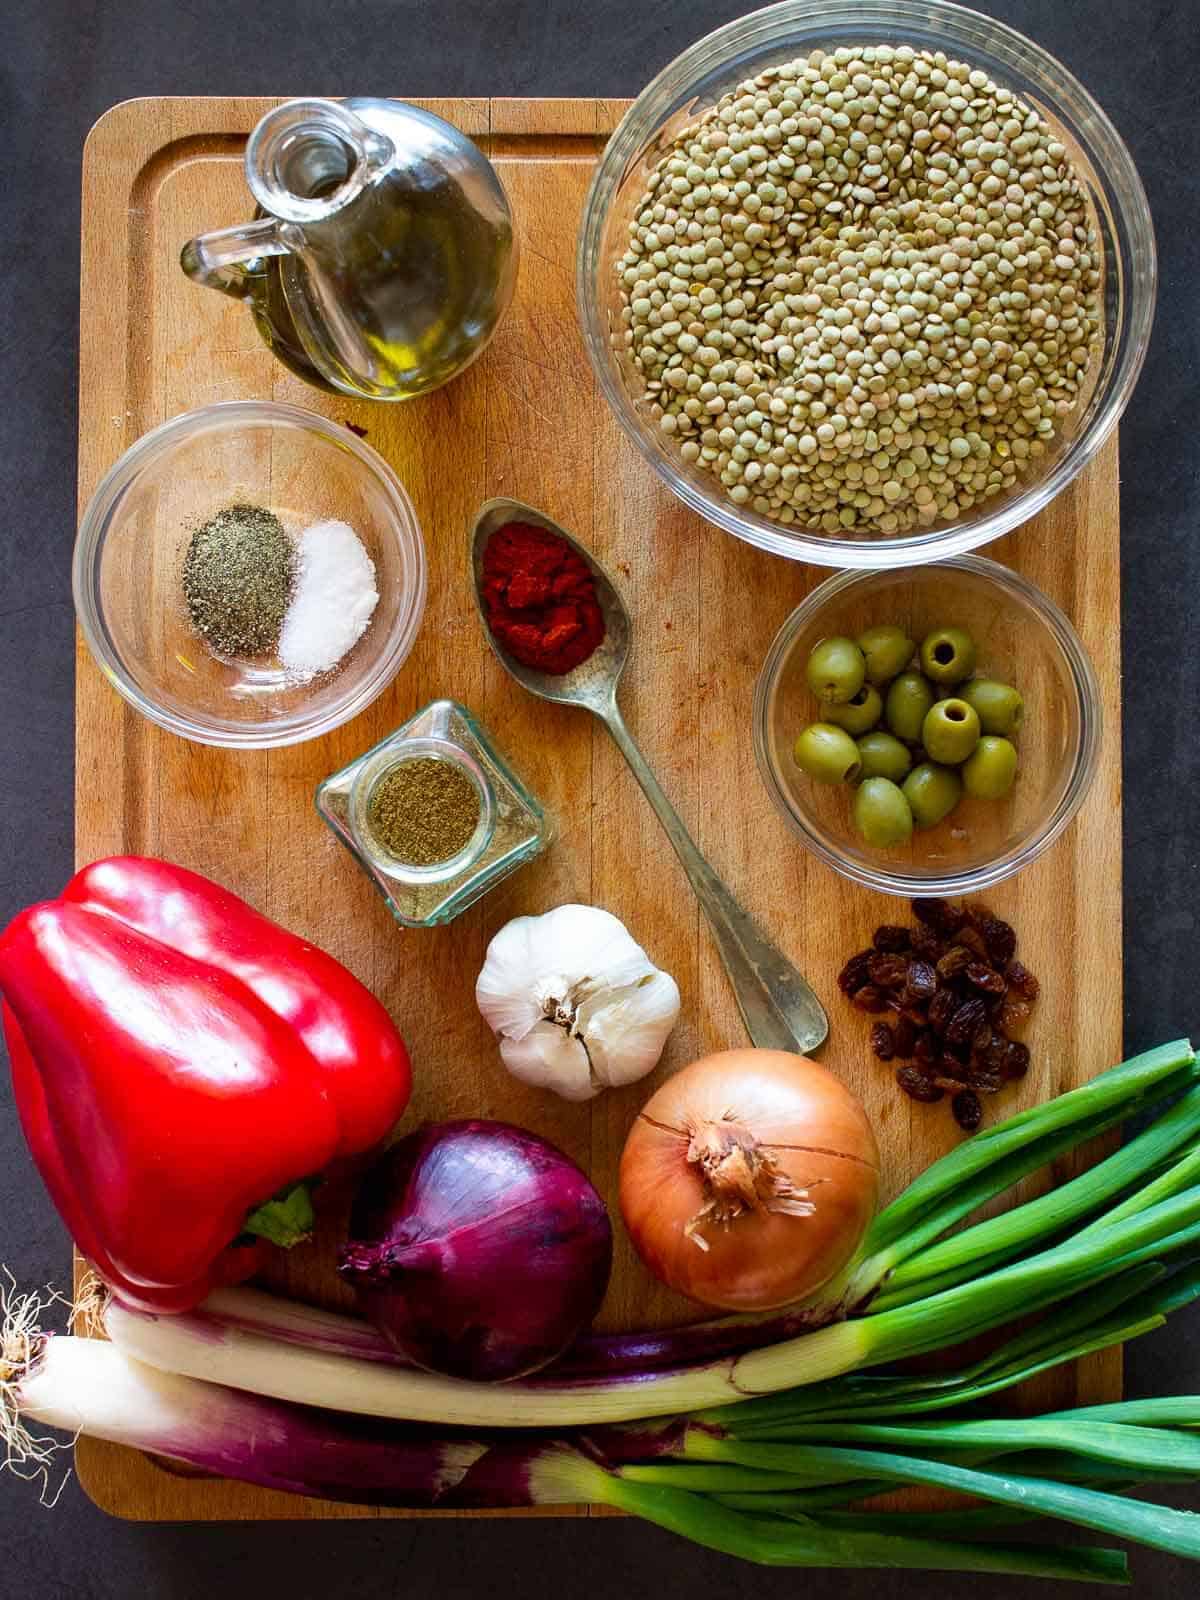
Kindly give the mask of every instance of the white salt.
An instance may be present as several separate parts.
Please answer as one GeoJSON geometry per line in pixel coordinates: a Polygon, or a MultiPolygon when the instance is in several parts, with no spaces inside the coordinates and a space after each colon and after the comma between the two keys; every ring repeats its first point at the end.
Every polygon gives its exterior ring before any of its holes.
{"type": "Polygon", "coordinates": [[[281,630],[278,653],[284,669],[301,682],[335,667],[364,633],[378,602],[374,564],[350,525],[338,520],[325,520],[309,526],[297,539],[293,591],[281,630]]]}

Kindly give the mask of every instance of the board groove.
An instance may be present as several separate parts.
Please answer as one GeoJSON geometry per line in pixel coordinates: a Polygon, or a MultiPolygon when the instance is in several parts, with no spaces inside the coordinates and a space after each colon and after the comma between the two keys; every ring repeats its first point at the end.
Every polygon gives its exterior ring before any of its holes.
{"type": "MultiPolygon", "coordinates": [[[[250,209],[239,165],[247,133],[274,100],[185,98],[129,101],[106,114],[90,135],[84,159],[80,382],[80,508],[120,453],[144,431],[180,411],[219,398],[277,397],[363,428],[406,483],[426,533],[431,593],[420,641],[395,683],[365,715],[321,741],[274,752],[237,753],[187,745],[144,722],[114,694],[79,643],[77,654],[77,861],[129,849],[161,854],[215,876],[349,965],[388,1005],[412,1046],[418,1082],[410,1117],[489,1114],[532,1126],[585,1163],[615,1210],[615,1166],[630,1119],[654,1082],[701,1051],[743,1042],[736,1006],[678,865],[616,750],[587,715],[533,701],[501,673],[479,633],[467,589],[465,532],[480,502],[502,493],[532,501],[581,536],[618,576],[635,617],[633,653],[621,694],[624,713],[703,851],[828,1002],[833,1033],[821,1057],[863,1097],[879,1132],[891,1193],[955,1140],[948,1118],[909,1104],[868,1056],[864,1021],[840,1002],[833,980],[840,958],[896,913],[895,903],[848,886],[795,845],[754,774],[748,719],[754,677],[771,638],[794,604],[824,575],[743,547],[696,518],[663,492],[602,405],[573,316],[573,242],[592,164],[624,106],[610,101],[420,101],[476,138],[496,162],[512,198],[522,238],[522,271],[514,304],[486,355],[448,389],[398,408],[335,399],[305,388],[259,345],[244,307],[186,282],[176,260],[191,233],[244,220],[250,209]],[[471,705],[560,823],[553,850],[443,931],[404,935],[310,809],[315,783],[442,693],[471,705]],[[470,997],[487,939],[509,916],[574,899],[611,908],[680,983],[685,1008],[657,1078],[581,1107],[550,1100],[505,1076],[470,997]]],[[[1048,512],[988,552],[1022,569],[1070,613],[1095,661],[1106,709],[1105,749],[1094,792],[1070,832],[1038,864],[988,899],[1017,923],[1023,955],[1044,980],[1030,1076],[991,1115],[1046,1097],[1119,1057],[1121,1045],[1118,466],[1115,440],[1048,512]]],[[[171,1472],[130,1451],[81,1439],[76,1464],[87,1493],[114,1515],[159,1520],[405,1515],[315,1502],[171,1472]]],[[[617,1264],[602,1323],[610,1328],[681,1320],[694,1313],[644,1273],[618,1227],[617,1264]]],[[[344,1304],[327,1262],[341,1222],[335,1197],[313,1247],[280,1262],[271,1279],[280,1288],[344,1304]]],[[[1118,1355],[1086,1361],[1053,1391],[1056,1403],[1112,1397],[1120,1389],[1118,1355]]]]}

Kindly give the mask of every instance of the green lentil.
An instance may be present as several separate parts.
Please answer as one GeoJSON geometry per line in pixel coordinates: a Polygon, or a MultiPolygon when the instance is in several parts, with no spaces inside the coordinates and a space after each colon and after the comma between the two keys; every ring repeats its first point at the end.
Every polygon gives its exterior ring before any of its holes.
{"type": "Polygon", "coordinates": [[[467,773],[457,764],[437,757],[413,757],[399,761],[372,789],[368,811],[368,824],[381,845],[397,860],[416,867],[429,867],[451,859],[469,843],[479,821],[480,807],[478,791],[467,773]]]}
{"type": "Polygon", "coordinates": [[[767,70],[731,92],[677,140],[651,177],[617,270],[625,310],[618,342],[645,386],[653,413],[679,448],[707,424],[703,406],[686,407],[681,391],[698,370],[708,377],[704,351],[721,352],[723,414],[748,419],[736,447],[722,441],[699,460],[737,504],[750,500],[749,455],[780,451],[778,478],[759,477],[753,504],[771,518],[845,536],[905,532],[962,516],[1039,468],[1064,421],[1079,406],[1101,331],[1101,250],[1085,186],[1040,113],[979,70],[912,47],[846,46],[767,70]],[[679,285],[667,333],[646,276],[662,287],[679,285]],[[694,249],[703,252],[704,286],[677,276],[694,249]]]}

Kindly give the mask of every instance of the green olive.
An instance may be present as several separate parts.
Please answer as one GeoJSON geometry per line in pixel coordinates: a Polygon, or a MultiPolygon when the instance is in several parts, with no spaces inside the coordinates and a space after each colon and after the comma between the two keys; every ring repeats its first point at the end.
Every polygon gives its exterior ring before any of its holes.
{"type": "Polygon", "coordinates": [[[811,651],[806,670],[807,681],[812,691],[820,700],[836,704],[844,704],[852,699],[864,682],[866,669],[863,653],[852,639],[842,636],[835,636],[822,641],[811,651]]]}
{"type": "Polygon", "coordinates": [[[934,694],[929,682],[918,672],[905,672],[896,678],[889,687],[885,703],[885,716],[888,727],[897,738],[913,743],[920,739],[923,722],[934,701],[934,694]]]}
{"type": "Polygon", "coordinates": [[[822,722],[809,726],[797,738],[793,752],[796,763],[808,776],[820,782],[831,784],[853,781],[860,772],[860,761],[857,748],[852,738],[844,729],[822,722]]]}
{"type": "Polygon", "coordinates": [[[931,762],[924,762],[912,770],[902,787],[918,829],[933,827],[951,813],[961,797],[963,785],[958,773],[951,769],[931,762]]]}
{"type": "Polygon", "coordinates": [[[923,639],[920,649],[921,670],[933,681],[940,684],[955,684],[969,678],[975,667],[976,647],[969,633],[959,627],[941,627],[932,631],[923,639]]]}
{"type": "Polygon", "coordinates": [[[983,734],[1007,736],[1017,731],[1021,725],[1024,713],[1023,700],[1015,688],[991,679],[977,678],[961,685],[958,691],[959,696],[976,710],[983,734]]]}
{"type": "Polygon", "coordinates": [[[907,748],[899,739],[882,730],[875,730],[860,738],[857,743],[861,766],[860,777],[864,779],[882,777],[898,784],[904,779],[912,764],[912,758],[907,748]]]}
{"type": "Polygon", "coordinates": [[[983,799],[997,799],[1006,795],[1014,782],[1017,766],[1017,753],[1013,744],[1003,737],[987,736],[980,739],[974,752],[964,766],[962,772],[964,786],[969,794],[983,799]]]}
{"type": "Polygon", "coordinates": [[[869,732],[879,722],[882,712],[882,701],[878,690],[869,684],[864,684],[852,698],[843,704],[825,704],[822,708],[826,721],[845,730],[854,738],[869,732]]]}
{"type": "Polygon", "coordinates": [[[884,848],[905,842],[912,836],[913,816],[904,793],[896,784],[885,778],[878,777],[866,780],[856,790],[853,803],[853,814],[855,825],[868,845],[884,848]]]}
{"type": "Polygon", "coordinates": [[[925,717],[922,727],[921,741],[927,754],[932,761],[945,765],[957,765],[966,761],[977,746],[980,736],[979,718],[973,708],[960,698],[947,698],[936,702],[925,717]]]}
{"type": "Polygon", "coordinates": [[[865,657],[867,681],[881,687],[905,670],[913,657],[915,647],[902,628],[892,625],[880,625],[868,629],[859,635],[856,642],[865,657]]]}

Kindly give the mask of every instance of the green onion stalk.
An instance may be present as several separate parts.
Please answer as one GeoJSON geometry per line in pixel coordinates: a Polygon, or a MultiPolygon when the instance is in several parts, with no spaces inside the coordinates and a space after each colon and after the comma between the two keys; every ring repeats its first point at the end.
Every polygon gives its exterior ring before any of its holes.
{"type": "Polygon", "coordinates": [[[1200,1558],[1200,1517],[1126,1497],[1128,1485],[1188,1482],[1200,1476],[1200,1397],[1128,1402],[1013,1420],[980,1414],[985,1398],[1052,1367],[1154,1329],[1200,1294],[1200,1078],[1190,1046],[1181,1041],[1141,1055],[1082,1087],[964,1142],[882,1211],[824,1303],[827,1324],[734,1357],[637,1370],[567,1368],[529,1381],[479,1386],[409,1370],[381,1356],[364,1324],[256,1295],[161,1319],[109,1304],[106,1342],[41,1336],[27,1301],[8,1307],[0,1366],[0,1425],[10,1466],[43,1475],[55,1445],[33,1427],[89,1433],[245,1481],[328,1499],[411,1507],[541,1506],[587,1501],[631,1512],[701,1544],[771,1566],[898,1566],[1125,1582],[1121,1552],[1013,1538],[1049,1518],[1200,1558]],[[1055,1158],[1146,1109],[1156,1114],[1144,1132],[1078,1178],[997,1218],[952,1233],[977,1207],[1055,1158]],[[879,1368],[1021,1321],[1002,1343],[958,1370],[913,1375],[879,1368]],[[970,1494],[985,1506],[898,1519],[869,1500],[900,1485],[929,1485],[970,1494]]]}
{"type": "Polygon", "coordinates": [[[1172,1273],[1164,1263],[1146,1263],[1127,1269],[1055,1307],[1033,1325],[963,1369],[911,1375],[856,1373],[821,1384],[694,1414],[695,1420],[720,1427],[736,1415],[739,1435],[767,1437],[796,1423],[911,1416],[968,1406],[1055,1367],[1161,1328],[1172,1312],[1200,1297],[1200,1267],[1194,1264],[1172,1273]]]}
{"type": "MultiPolygon", "coordinates": [[[[44,1336],[33,1327],[24,1307],[10,1308],[0,1366],[0,1424],[11,1469],[47,1481],[57,1443],[32,1431],[35,1425],[104,1438],[215,1474],[290,1493],[375,1506],[436,1509],[601,1504],[635,1515],[704,1546],[763,1565],[987,1572],[1111,1583],[1127,1582],[1127,1560],[1119,1550],[957,1537],[959,1530],[900,1532],[885,1516],[850,1525],[761,1508],[748,1511],[676,1483],[640,1482],[633,1467],[609,1464],[597,1443],[581,1436],[435,1434],[432,1430],[300,1406],[146,1367],[102,1340],[44,1336]]],[[[786,1487],[796,1474],[724,1469],[720,1484],[786,1487]]],[[[687,1475],[691,1465],[678,1461],[664,1469],[687,1475]]]]}
{"type": "MultiPolygon", "coordinates": [[[[836,1319],[805,1333],[731,1358],[617,1376],[568,1374],[484,1387],[317,1346],[283,1344],[265,1329],[214,1320],[210,1314],[156,1318],[112,1304],[104,1321],[109,1336],[127,1355],[148,1365],[294,1402],[383,1417],[459,1426],[561,1428],[677,1414],[800,1387],[944,1348],[1068,1299],[1136,1265],[1186,1255],[1200,1226],[1200,1094],[1189,1092],[1124,1149],[1081,1178],[1063,1208],[1032,1200],[1006,1214],[1002,1236],[977,1275],[946,1287],[947,1267],[940,1260],[923,1293],[889,1305],[885,1287],[905,1262],[917,1259],[970,1212],[1045,1162],[1100,1130],[1195,1084],[1197,1070],[1191,1046],[1184,1040],[1152,1050],[1068,1093],[976,1136],[933,1165],[877,1217],[832,1294],[836,1319]],[[1083,1220],[1087,1225],[1061,1238],[1063,1228],[1083,1220]]],[[[971,1240],[973,1228],[948,1241],[971,1240]]]]}
{"type": "MultiPolygon", "coordinates": [[[[886,1527],[890,1512],[840,1509],[907,1484],[957,1490],[992,1503],[988,1509],[902,1517],[909,1537],[988,1535],[1049,1517],[1200,1560],[1200,1516],[1127,1498],[1120,1490],[1150,1482],[1191,1483],[1200,1478],[1200,1396],[1167,1397],[1056,1411],[1035,1417],[978,1416],[978,1398],[1082,1353],[1160,1326],[1170,1313],[1200,1296],[1200,1270],[1195,1265],[1171,1275],[1162,1266],[1138,1267],[1067,1303],[984,1359],[956,1372],[908,1376],[853,1375],[816,1386],[700,1413],[658,1434],[627,1428],[631,1456],[619,1469],[628,1481],[710,1496],[728,1509],[786,1518],[855,1534],[886,1527]],[[930,1420],[925,1413],[935,1408],[954,1413],[930,1420]],[[1088,1332],[1088,1308],[1097,1314],[1088,1332]]],[[[600,1434],[610,1460],[621,1460],[620,1428],[600,1434]]]]}
{"type": "MultiPolygon", "coordinates": [[[[938,1162],[878,1217],[847,1267],[815,1295],[783,1311],[754,1316],[729,1316],[680,1328],[617,1334],[586,1333],[553,1367],[525,1381],[526,1392],[583,1382],[603,1387],[626,1376],[642,1383],[650,1373],[711,1365],[743,1351],[780,1343],[865,1311],[892,1308],[963,1281],[973,1260],[994,1267],[1098,1208],[1193,1138],[1200,1137],[1200,1085],[1183,1108],[1159,1120],[1155,1131],[1038,1203],[1021,1208],[1018,1220],[999,1219],[1010,1232],[984,1235],[945,1263],[924,1261],[934,1243],[975,1209],[1033,1173],[1134,1116],[1153,1109],[1196,1082],[1198,1072],[1187,1040],[1155,1049],[1042,1106],[1026,1111],[975,1137],[938,1162]]],[[[389,1366],[408,1365],[378,1330],[361,1320],[243,1288],[216,1291],[195,1316],[220,1328],[263,1336],[273,1341],[389,1366]]]]}
{"type": "Polygon", "coordinates": [[[30,1433],[35,1422],[72,1434],[82,1431],[265,1487],[332,1499],[386,1506],[467,1508],[592,1502],[624,1510],[713,1549],[766,1565],[921,1568],[1124,1582],[1125,1560],[1115,1549],[1025,1543],[1012,1532],[1038,1531],[1049,1517],[1200,1558],[1200,1517],[1127,1499],[1112,1489],[1134,1482],[1194,1480],[1200,1469],[1199,1396],[1127,1402],[1023,1419],[977,1417],[969,1403],[1096,1342],[1101,1327],[1119,1339],[1130,1328],[1148,1328],[1200,1294],[1200,1271],[1141,1266],[1064,1305],[981,1361],[951,1373],[906,1377],[857,1375],[700,1414],[565,1434],[467,1434],[300,1406],[142,1366],[105,1341],[42,1337],[26,1309],[8,1317],[0,1374],[9,1459],[30,1471],[49,1470],[51,1442],[30,1433]],[[991,1504],[974,1511],[910,1515],[840,1507],[904,1483],[965,1490],[991,1504]],[[955,1414],[929,1421],[920,1414],[925,1399],[957,1397],[955,1414]],[[869,1383],[880,1405],[870,1421],[861,1421],[869,1383]],[[1097,1315],[1090,1337],[1085,1313],[1089,1300],[1097,1315]]]}
{"type": "MultiPolygon", "coordinates": [[[[698,1429],[681,1448],[683,1459],[623,1469],[637,1481],[672,1486],[676,1472],[685,1484],[693,1461],[732,1465],[781,1477],[809,1475],[811,1484],[855,1483],[859,1498],[864,1484],[929,1486],[959,1491],[1025,1513],[1032,1512],[1155,1547],[1192,1560],[1200,1560],[1200,1516],[1047,1474],[1037,1446],[1057,1438],[1056,1463],[1078,1457],[1098,1463],[1098,1478],[1129,1483],[1172,1476],[1176,1481],[1195,1481],[1200,1463],[1200,1442],[1185,1430],[1089,1420],[1085,1409],[1064,1418],[985,1419],[918,1426],[828,1425],[823,1436],[767,1443],[715,1438],[698,1429]],[[943,1453],[965,1449],[980,1452],[974,1461],[943,1453]],[[1022,1471],[1004,1456],[1019,1456],[1022,1471]]],[[[770,1506],[777,1515],[789,1504],[796,1515],[813,1515],[812,1504],[772,1487],[770,1506]]]]}
{"type": "Polygon", "coordinates": [[[8,1308],[0,1367],[0,1419],[10,1464],[44,1473],[55,1445],[33,1428],[88,1432],[234,1478],[303,1494],[387,1506],[509,1506],[594,1502],[630,1512],[709,1547],[765,1564],[832,1567],[895,1566],[1126,1581],[1125,1557],[1113,1549],[1026,1542],[1018,1535],[1051,1519],[1200,1558],[1200,1517],[1126,1497],[1129,1485],[1200,1477],[1200,1396],[1130,1402],[1019,1419],[980,1415],[982,1400],[1048,1368],[1152,1330],[1200,1293],[1200,1094],[1190,1045],[1164,1045],[966,1142],[933,1166],[877,1217],[827,1303],[839,1320],[735,1357],[629,1372],[567,1370],[518,1384],[459,1383],[381,1360],[362,1324],[259,1297],[159,1319],[110,1304],[104,1318],[112,1342],[41,1336],[27,1302],[8,1308]],[[1048,1161],[1146,1109],[1155,1120],[1124,1148],[1057,1191],[951,1235],[973,1210],[1048,1161]],[[955,1370],[919,1375],[877,1369],[1029,1317],[1043,1313],[985,1355],[955,1370]],[[908,1483],[961,1491],[985,1503],[971,1511],[896,1517],[869,1505],[872,1496],[908,1483]]]}

